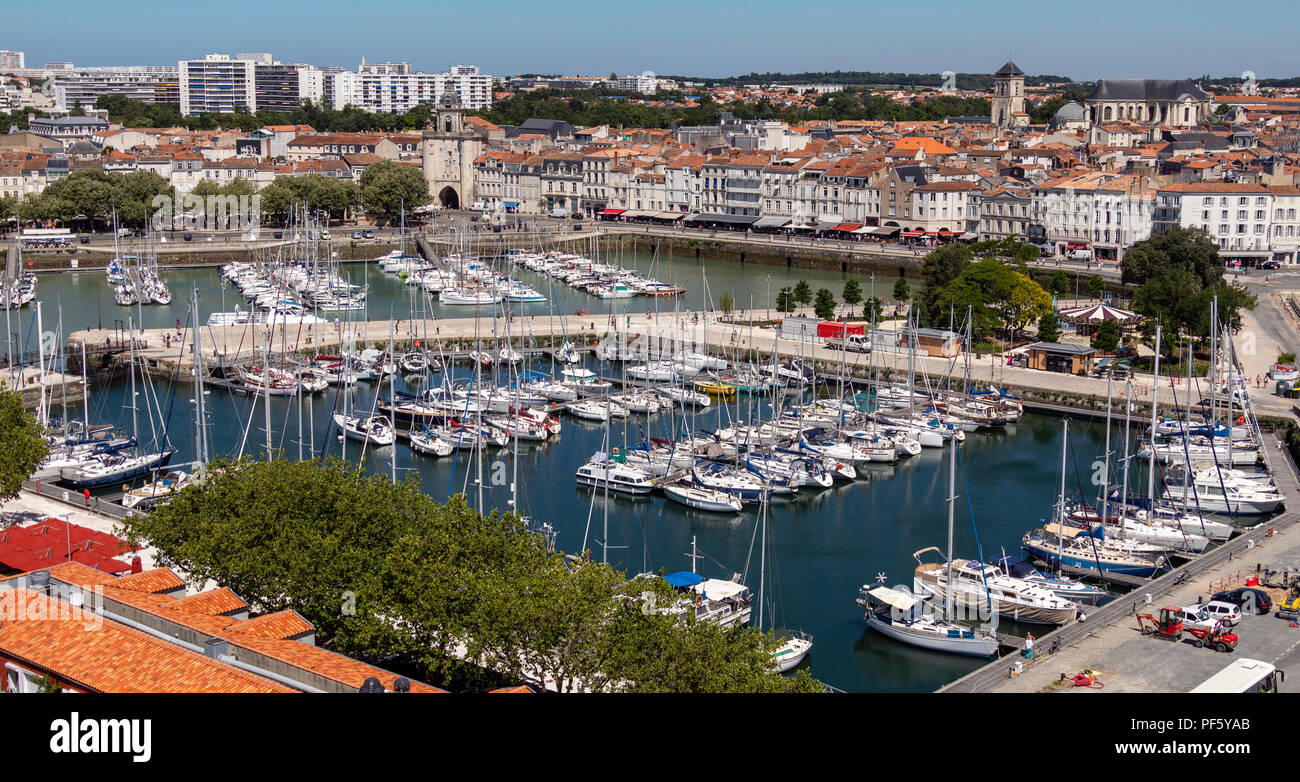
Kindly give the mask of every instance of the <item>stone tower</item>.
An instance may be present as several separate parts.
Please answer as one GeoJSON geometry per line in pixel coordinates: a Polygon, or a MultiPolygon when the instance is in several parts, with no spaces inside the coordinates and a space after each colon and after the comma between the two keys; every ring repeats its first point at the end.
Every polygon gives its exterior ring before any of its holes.
{"type": "Polygon", "coordinates": [[[465,208],[475,200],[474,185],[474,161],[482,151],[484,142],[481,136],[466,127],[464,108],[457,93],[448,89],[440,98],[431,121],[424,131],[421,146],[423,170],[435,203],[447,208],[465,208]]]}
{"type": "Polygon", "coordinates": [[[1026,124],[1026,120],[1015,115],[1024,113],[1025,103],[1024,91],[1025,75],[1012,61],[1009,61],[994,74],[994,95],[991,105],[992,124],[999,128],[1010,128],[1026,124]]]}

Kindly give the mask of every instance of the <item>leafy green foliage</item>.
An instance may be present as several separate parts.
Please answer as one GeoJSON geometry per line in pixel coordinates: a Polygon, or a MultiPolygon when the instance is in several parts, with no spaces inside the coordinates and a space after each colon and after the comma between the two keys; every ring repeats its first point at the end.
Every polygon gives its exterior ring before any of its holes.
{"type": "Polygon", "coordinates": [[[892,295],[893,299],[898,302],[903,302],[908,300],[911,296],[911,290],[905,277],[898,277],[893,288],[892,295]]]}
{"type": "Polygon", "coordinates": [[[955,291],[944,292],[946,288],[954,282],[971,261],[971,251],[969,246],[958,243],[954,243],[937,248],[926,255],[921,266],[922,285],[919,300],[924,325],[933,325],[947,318],[950,304],[956,304],[953,298],[955,291]]]}
{"type": "Polygon", "coordinates": [[[1049,284],[1049,292],[1057,297],[1066,295],[1069,291],[1070,276],[1063,270],[1057,270],[1052,275],[1049,284]]]}
{"type": "Polygon", "coordinates": [[[1087,284],[1090,297],[1096,299],[1100,299],[1106,290],[1106,284],[1104,278],[1095,274],[1089,277],[1087,284]]]}
{"type": "Polygon", "coordinates": [[[793,313],[796,309],[796,303],[790,287],[783,287],[778,292],[776,298],[775,305],[778,312],[787,313],[793,313]]]}
{"type": "Polygon", "coordinates": [[[719,309],[724,313],[730,314],[735,307],[734,297],[729,292],[724,292],[719,301],[719,309]]]}
{"type": "Polygon", "coordinates": [[[1097,326],[1096,335],[1092,341],[1092,346],[1103,352],[1112,352],[1119,346],[1119,328],[1116,321],[1106,320],[1097,326]]]}
{"type": "Polygon", "coordinates": [[[443,504],[422,493],[415,475],[397,485],[336,459],[317,462],[224,462],[215,464],[204,481],[180,491],[170,504],[124,521],[128,538],[153,543],[163,563],[185,570],[197,581],[209,579],[230,587],[258,611],[294,609],[315,625],[325,646],[374,663],[403,659],[446,681],[489,667],[515,680],[556,682],[563,690],[682,692],[749,692],[818,691],[821,686],[805,675],[786,679],[771,669],[771,637],[748,628],[727,630],[657,609],[673,607],[678,597],[662,579],[629,579],[614,568],[553,553],[513,515],[479,515],[459,494],[443,504]]]}
{"type": "Polygon", "coordinates": [[[104,95],[96,99],[96,108],[108,110],[110,121],[123,123],[127,127],[182,127],[192,130],[210,130],[222,128],[238,128],[248,132],[267,125],[308,125],[320,132],[395,132],[420,129],[426,126],[431,115],[428,105],[420,105],[403,114],[372,113],[351,105],[337,111],[305,100],[302,106],[288,113],[261,111],[254,113],[207,113],[186,117],[181,115],[176,104],[150,104],[131,100],[121,95],[104,95]]]}
{"type": "Polygon", "coordinates": [[[164,178],[152,172],[140,170],[128,173],[108,172],[93,168],[73,170],[68,176],[52,182],[38,194],[31,194],[18,205],[18,214],[23,221],[58,220],[66,224],[83,221],[92,226],[97,223],[107,225],[115,207],[119,223],[126,225],[143,226],[155,209],[152,202],[156,196],[175,197],[174,189],[164,178]]]}
{"type": "Polygon", "coordinates": [[[813,292],[809,283],[805,280],[800,280],[793,289],[793,294],[794,300],[801,304],[808,304],[812,302],[813,292]]]}
{"type": "Polygon", "coordinates": [[[35,416],[24,409],[22,396],[19,392],[0,388],[0,465],[0,503],[18,496],[22,483],[37,469],[47,456],[49,449],[35,416]]]}
{"type": "Polygon", "coordinates": [[[1054,311],[1049,311],[1040,318],[1038,325],[1038,339],[1043,342],[1057,342],[1061,337],[1062,331],[1059,319],[1057,315],[1054,311]]]}
{"type": "Polygon", "coordinates": [[[836,304],[836,300],[833,293],[829,289],[823,288],[817,291],[814,309],[818,317],[824,320],[829,320],[834,318],[836,304]]]}
{"type": "Polygon", "coordinates": [[[361,203],[361,191],[353,181],[313,173],[302,176],[280,176],[259,192],[261,209],[264,214],[282,218],[288,215],[296,205],[304,202],[312,209],[325,209],[334,220],[344,217],[347,211],[356,207],[361,203]]]}
{"type": "Polygon", "coordinates": [[[1241,326],[1241,309],[1254,309],[1258,298],[1242,286],[1225,282],[1216,244],[1206,233],[1197,229],[1175,228],[1154,234],[1151,238],[1137,243],[1121,260],[1122,278],[1125,283],[1139,286],[1133,298],[1133,310],[1149,317],[1143,331],[1152,332],[1158,318],[1172,337],[1167,344],[1176,346],[1179,335],[1186,334],[1196,337],[1208,337],[1210,328],[1209,316],[1211,300],[1217,295],[1220,319],[1235,329],[1241,326]]]}
{"type": "Polygon", "coordinates": [[[428,203],[432,200],[427,181],[419,168],[400,165],[391,161],[382,161],[367,167],[360,177],[361,201],[368,212],[391,217],[399,214],[402,208],[408,211],[428,203]]]}
{"type": "Polygon", "coordinates": [[[862,301],[862,289],[860,283],[855,279],[850,279],[844,283],[842,294],[842,298],[845,303],[849,305],[854,305],[862,301]]]}
{"type": "Polygon", "coordinates": [[[973,315],[976,333],[981,333],[999,325],[1008,332],[1008,337],[1051,310],[1051,300],[1047,293],[1033,280],[993,256],[967,265],[953,281],[939,293],[935,303],[958,322],[968,310],[973,315]]]}

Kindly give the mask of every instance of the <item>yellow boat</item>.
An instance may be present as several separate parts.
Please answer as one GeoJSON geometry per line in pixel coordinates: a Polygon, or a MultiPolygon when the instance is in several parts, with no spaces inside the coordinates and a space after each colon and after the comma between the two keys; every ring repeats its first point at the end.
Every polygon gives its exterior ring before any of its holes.
{"type": "Polygon", "coordinates": [[[715,380],[702,380],[693,382],[694,388],[698,391],[714,397],[730,400],[735,398],[737,391],[735,386],[715,380]]]}

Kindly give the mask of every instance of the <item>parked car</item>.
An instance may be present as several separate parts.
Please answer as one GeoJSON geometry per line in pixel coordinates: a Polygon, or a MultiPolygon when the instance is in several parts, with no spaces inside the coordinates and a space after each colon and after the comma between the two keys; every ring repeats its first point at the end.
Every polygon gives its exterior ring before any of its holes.
{"type": "Polygon", "coordinates": [[[1207,611],[1204,605],[1186,606],[1178,608],[1178,617],[1183,623],[1184,627],[1192,627],[1198,629],[1212,629],[1219,620],[1207,611]]]}
{"type": "Polygon", "coordinates": [[[375,238],[375,232],[372,230],[365,230],[363,233],[363,237],[367,239],[371,239],[375,238]]]}
{"type": "Polygon", "coordinates": [[[276,239],[282,239],[283,237],[283,232],[279,231],[277,231],[273,233],[273,238],[276,239]]]}
{"type": "Polygon", "coordinates": [[[1219,592],[1211,596],[1211,601],[1219,601],[1229,603],[1239,607],[1244,611],[1250,611],[1259,615],[1268,614],[1272,609],[1272,603],[1267,593],[1258,589],[1247,587],[1219,592]]]}
{"type": "Polygon", "coordinates": [[[90,241],[90,237],[86,235],[80,235],[79,238],[80,243],[84,244],[88,244],[90,241]]]}
{"type": "Polygon", "coordinates": [[[1259,263],[1258,268],[1265,270],[1276,270],[1281,268],[1280,262],[1270,260],[1259,263]]]}
{"type": "Polygon", "coordinates": [[[183,240],[188,242],[193,240],[193,234],[189,233],[185,233],[183,236],[183,240]]]}
{"type": "Polygon", "coordinates": [[[1240,607],[1232,603],[1221,601],[1212,601],[1204,605],[1204,609],[1206,613],[1222,622],[1226,626],[1235,626],[1240,620],[1242,615],[1240,607]]]}
{"type": "Polygon", "coordinates": [[[359,231],[353,231],[351,237],[353,239],[361,239],[363,234],[359,231]]]}

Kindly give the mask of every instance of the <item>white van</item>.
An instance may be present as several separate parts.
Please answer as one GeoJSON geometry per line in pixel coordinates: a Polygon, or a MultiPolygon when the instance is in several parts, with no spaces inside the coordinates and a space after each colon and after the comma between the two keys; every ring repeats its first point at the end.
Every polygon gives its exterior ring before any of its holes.
{"type": "Polygon", "coordinates": [[[1204,612],[1210,616],[1219,620],[1225,626],[1235,626],[1241,620],[1241,611],[1239,607],[1231,603],[1220,601],[1211,601],[1203,606],[1204,612]]]}
{"type": "Polygon", "coordinates": [[[1068,257],[1072,260],[1081,261],[1089,261],[1093,259],[1093,251],[1086,249],[1075,249],[1069,253],[1068,257]]]}
{"type": "Polygon", "coordinates": [[[487,202],[479,200],[473,203],[469,208],[470,211],[487,211],[488,207],[487,202]]]}
{"type": "Polygon", "coordinates": [[[861,334],[850,334],[844,337],[827,337],[824,346],[826,349],[837,350],[843,347],[846,352],[868,353],[871,349],[871,342],[868,336],[861,334]]]}

